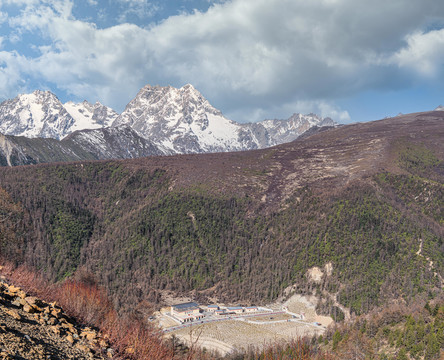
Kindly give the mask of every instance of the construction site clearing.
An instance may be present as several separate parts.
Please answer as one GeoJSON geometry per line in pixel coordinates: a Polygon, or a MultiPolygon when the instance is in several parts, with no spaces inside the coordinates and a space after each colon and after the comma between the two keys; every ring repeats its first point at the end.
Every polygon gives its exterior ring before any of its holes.
{"type": "Polygon", "coordinates": [[[237,350],[246,350],[252,346],[261,348],[276,340],[287,341],[302,336],[310,336],[323,334],[328,326],[333,320],[329,317],[321,316],[315,313],[316,299],[313,297],[305,297],[297,295],[282,303],[271,304],[266,307],[256,306],[251,307],[235,306],[224,306],[216,304],[210,304],[206,306],[201,306],[194,302],[176,304],[164,309],[156,318],[166,337],[174,336],[189,345],[193,344],[211,350],[216,350],[222,355],[237,350]]]}

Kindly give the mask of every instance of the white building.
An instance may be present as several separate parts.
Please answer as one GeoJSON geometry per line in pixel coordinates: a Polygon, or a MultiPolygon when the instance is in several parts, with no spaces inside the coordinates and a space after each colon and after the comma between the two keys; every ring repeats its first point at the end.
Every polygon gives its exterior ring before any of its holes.
{"type": "Polygon", "coordinates": [[[171,307],[171,315],[179,319],[182,323],[187,322],[191,322],[202,319],[204,316],[201,311],[198,304],[194,302],[187,302],[189,303],[184,303],[173,305],[171,307]]]}
{"type": "Polygon", "coordinates": [[[245,308],[237,306],[239,307],[227,307],[227,312],[236,313],[236,314],[240,314],[244,312],[244,309],[245,308]]]}

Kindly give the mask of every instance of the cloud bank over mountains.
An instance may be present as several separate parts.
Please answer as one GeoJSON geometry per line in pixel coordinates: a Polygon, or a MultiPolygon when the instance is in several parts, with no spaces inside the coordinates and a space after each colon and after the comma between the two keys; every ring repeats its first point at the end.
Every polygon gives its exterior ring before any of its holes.
{"type": "Polygon", "coordinates": [[[407,7],[405,0],[375,0],[371,2],[362,0],[237,0],[212,2],[206,11],[186,9],[164,18],[155,17],[164,5],[160,2],[141,0],[118,0],[123,9],[114,21],[99,22],[108,1],[91,0],[81,9],[73,1],[55,0],[0,0],[0,25],[3,34],[0,38],[0,100],[40,87],[62,90],[69,96],[101,102],[120,111],[142,86],[148,83],[179,87],[190,82],[231,118],[241,121],[257,121],[271,116],[282,117],[291,113],[312,111],[345,122],[350,120],[349,112],[337,104],[339,100],[364,91],[394,90],[421,82],[436,87],[444,69],[444,2],[431,0],[410,0],[407,7]],[[138,16],[145,24],[130,22],[131,16],[138,16]]]}

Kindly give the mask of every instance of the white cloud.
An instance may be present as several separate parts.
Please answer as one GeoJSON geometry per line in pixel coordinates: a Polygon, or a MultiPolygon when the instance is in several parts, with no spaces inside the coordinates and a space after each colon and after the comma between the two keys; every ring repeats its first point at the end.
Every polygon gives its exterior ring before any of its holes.
{"type": "Polygon", "coordinates": [[[26,5],[30,5],[39,3],[40,0],[2,0],[0,3],[0,7],[4,5],[15,5],[19,6],[26,5]]]}
{"type": "Polygon", "coordinates": [[[76,20],[72,18],[70,4],[62,1],[55,6],[27,7],[20,16],[10,20],[10,25],[22,31],[38,32],[49,41],[48,45],[40,46],[41,55],[35,58],[26,59],[21,65],[20,69],[22,73],[54,83],[59,88],[79,97],[94,100],[98,99],[113,106],[122,107],[129,99],[146,81],[147,48],[145,39],[147,35],[147,31],[131,24],[125,24],[105,29],[97,29],[94,24],[76,20]]]}
{"type": "MultiPolygon", "coordinates": [[[[424,74],[431,75],[444,63],[444,30],[422,31],[433,21],[444,20],[444,2],[431,0],[410,0],[407,7],[404,0],[375,0],[370,3],[365,0],[249,0],[215,1],[206,13],[197,11],[174,16],[147,28],[126,24],[100,29],[95,24],[77,20],[72,15],[72,1],[56,0],[17,0],[25,7],[22,13],[8,22],[17,35],[27,32],[44,39],[45,45],[39,47],[40,56],[28,58],[13,53],[2,68],[4,76],[10,73],[11,79],[3,88],[19,83],[16,74],[43,79],[75,95],[93,101],[97,99],[120,110],[145,83],[179,86],[191,82],[218,107],[237,120],[259,120],[266,117],[287,117],[294,112],[314,112],[344,121],[350,121],[348,112],[335,106],[334,100],[363,90],[396,87],[403,68],[413,68],[424,74]],[[15,65],[11,59],[20,57],[20,61],[15,65]]],[[[157,9],[147,0],[115,0],[128,9],[121,20],[125,22],[129,15],[150,16],[157,9]]]]}
{"type": "Polygon", "coordinates": [[[144,19],[152,17],[156,12],[160,8],[154,4],[147,0],[117,0],[117,2],[124,6],[124,9],[119,16],[118,21],[121,23],[128,21],[128,17],[132,15],[136,16],[140,19],[144,19]]]}
{"type": "Polygon", "coordinates": [[[400,50],[389,59],[391,61],[401,67],[413,69],[427,76],[435,76],[438,72],[444,63],[444,29],[436,30],[425,33],[421,32],[410,34],[406,37],[407,46],[400,50]]]}
{"type": "Polygon", "coordinates": [[[0,25],[7,21],[8,16],[7,13],[0,11],[0,25]]]}
{"type": "Polygon", "coordinates": [[[135,91],[145,83],[147,60],[149,53],[142,34],[147,32],[134,25],[125,24],[102,30],[96,29],[93,25],[75,21],[56,21],[50,25],[51,36],[57,37],[56,46],[49,51],[45,51],[39,58],[33,61],[43,77],[56,84],[60,87],[80,97],[90,96],[112,104],[118,102],[120,107],[124,105],[122,101],[127,102],[129,96],[134,95],[135,91]]]}
{"type": "Polygon", "coordinates": [[[444,3],[414,0],[406,7],[404,1],[395,0],[390,2],[379,0],[370,3],[360,0],[317,1],[285,0],[278,1],[254,0],[234,1],[214,6],[207,13],[184,14],[170,18],[151,30],[150,46],[157,61],[162,64],[161,70],[184,83],[192,80],[197,87],[217,97],[218,93],[228,94],[230,103],[236,103],[229,95],[234,91],[239,101],[252,102],[256,98],[256,107],[264,102],[285,103],[299,99],[310,100],[331,99],[352,94],[363,89],[394,87],[398,86],[397,71],[381,60],[388,58],[404,44],[403,39],[405,35],[426,24],[430,16],[444,15],[444,3]]]}
{"type": "Polygon", "coordinates": [[[4,99],[16,96],[18,92],[22,92],[23,89],[26,89],[26,84],[25,80],[22,75],[22,71],[23,67],[27,67],[27,59],[20,55],[15,52],[10,52],[0,51],[0,98],[4,99]]]}
{"type": "Polygon", "coordinates": [[[323,117],[329,117],[341,123],[347,123],[351,121],[351,118],[348,112],[348,111],[340,109],[337,105],[331,103],[320,101],[319,101],[315,103],[315,108],[319,108],[319,112],[315,111],[315,112],[319,114],[323,117]]]}

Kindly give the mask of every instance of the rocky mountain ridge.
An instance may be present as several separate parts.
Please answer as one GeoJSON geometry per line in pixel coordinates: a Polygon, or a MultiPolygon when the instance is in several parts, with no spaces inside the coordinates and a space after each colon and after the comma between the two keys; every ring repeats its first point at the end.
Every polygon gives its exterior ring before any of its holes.
{"type": "Polygon", "coordinates": [[[115,111],[97,102],[93,104],[86,101],[76,104],[69,102],[62,104],[56,96],[48,91],[35,91],[31,94],[19,95],[14,99],[5,101],[0,104],[0,132],[6,136],[0,139],[0,156],[3,165],[14,165],[56,161],[66,161],[95,159],[132,158],[143,156],[214,152],[238,151],[264,148],[294,140],[304,132],[314,126],[336,126],[335,122],[329,118],[323,119],[313,114],[295,114],[286,120],[266,120],[256,123],[240,124],[226,118],[203,97],[191,84],[178,88],[145,85],[119,116],[115,111]]]}
{"type": "Polygon", "coordinates": [[[165,151],[161,151],[152,142],[141,137],[133,130],[126,126],[119,126],[117,127],[112,127],[79,131],[74,132],[60,141],[52,138],[29,138],[16,136],[0,135],[0,166],[12,166],[54,162],[65,162],[85,160],[100,160],[111,159],[134,158],[159,155],[164,155],[165,151]]]}
{"type": "Polygon", "coordinates": [[[169,154],[168,150],[159,146],[154,144],[151,140],[142,137],[130,127],[125,125],[117,126],[96,129],[88,129],[75,132],[69,135],[60,142],[71,147],[78,147],[87,152],[93,157],[99,159],[139,158],[138,157],[166,155],[169,154]]]}

